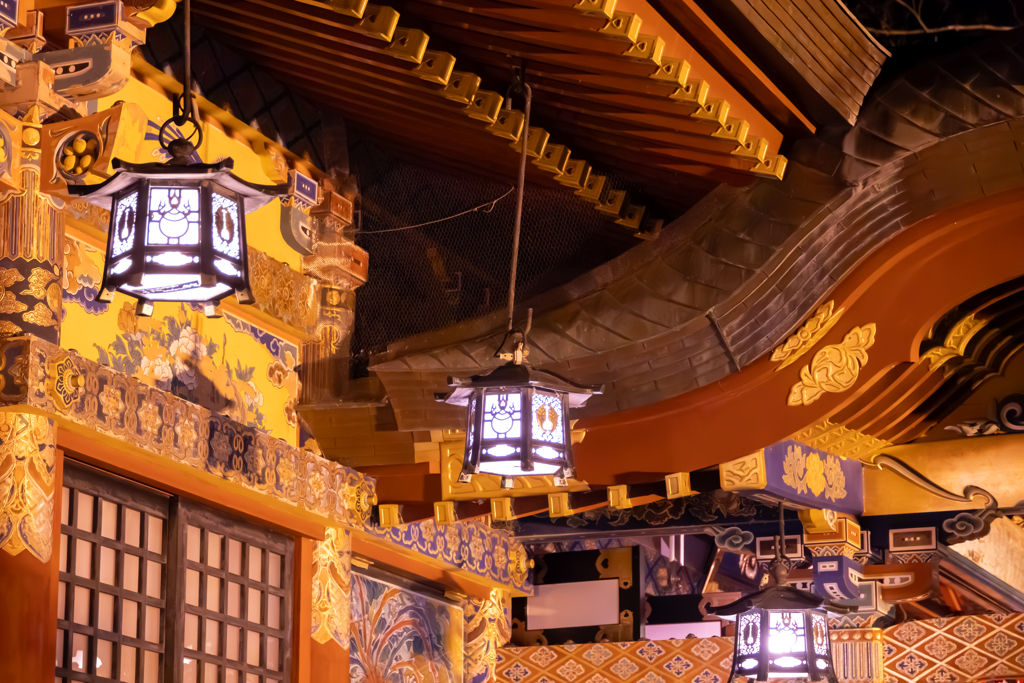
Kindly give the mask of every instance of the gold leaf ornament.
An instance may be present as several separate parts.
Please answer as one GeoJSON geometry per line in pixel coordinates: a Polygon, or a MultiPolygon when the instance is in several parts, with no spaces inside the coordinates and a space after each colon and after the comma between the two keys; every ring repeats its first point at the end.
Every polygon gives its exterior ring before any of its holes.
{"type": "Polygon", "coordinates": [[[834,313],[834,301],[828,301],[817,308],[814,314],[792,335],[780,346],[773,351],[771,360],[781,364],[776,368],[776,372],[788,366],[812,348],[838,321],[846,309],[840,309],[834,313]]]}
{"type": "Polygon", "coordinates": [[[861,327],[854,327],[844,338],[842,343],[827,346],[818,351],[807,366],[801,369],[800,381],[792,386],[787,402],[789,406],[809,405],[818,400],[825,393],[840,393],[851,389],[868,360],[867,350],[875,343],[876,324],[872,323],[861,327]]]}

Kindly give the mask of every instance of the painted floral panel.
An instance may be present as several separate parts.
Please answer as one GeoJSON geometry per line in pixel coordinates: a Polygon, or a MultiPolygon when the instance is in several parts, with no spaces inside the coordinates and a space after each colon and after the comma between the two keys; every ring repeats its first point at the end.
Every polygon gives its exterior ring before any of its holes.
{"type": "Polygon", "coordinates": [[[463,609],[359,574],[352,576],[350,647],[350,683],[463,683],[463,609]]]}

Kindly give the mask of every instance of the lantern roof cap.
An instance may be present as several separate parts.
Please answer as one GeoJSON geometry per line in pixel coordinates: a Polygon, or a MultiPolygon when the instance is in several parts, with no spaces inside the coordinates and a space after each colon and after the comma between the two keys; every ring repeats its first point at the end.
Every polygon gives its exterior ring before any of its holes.
{"type": "Polygon", "coordinates": [[[245,198],[244,207],[246,214],[262,207],[278,196],[288,194],[290,188],[288,184],[265,185],[248,182],[232,174],[234,161],[229,157],[214,163],[194,163],[185,165],[159,162],[134,163],[115,158],[111,165],[118,171],[102,183],[91,185],[68,185],[70,195],[84,197],[90,202],[110,210],[113,196],[129,187],[138,180],[197,181],[209,180],[245,198]]]}
{"type": "Polygon", "coordinates": [[[465,405],[474,389],[503,387],[516,388],[532,387],[551,390],[568,394],[571,407],[577,407],[583,404],[591,395],[603,393],[604,385],[580,385],[551,372],[533,368],[526,364],[517,364],[509,362],[485,374],[472,376],[468,379],[452,376],[448,376],[448,386],[455,388],[445,399],[448,404],[465,405]]]}
{"type": "Polygon", "coordinates": [[[753,609],[778,610],[792,610],[823,609],[834,613],[843,614],[853,611],[853,608],[831,602],[816,594],[787,585],[774,585],[730,603],[717,606],[708,606],[706,609],[708,613],[726,617],[735,616],[753,609]]]}

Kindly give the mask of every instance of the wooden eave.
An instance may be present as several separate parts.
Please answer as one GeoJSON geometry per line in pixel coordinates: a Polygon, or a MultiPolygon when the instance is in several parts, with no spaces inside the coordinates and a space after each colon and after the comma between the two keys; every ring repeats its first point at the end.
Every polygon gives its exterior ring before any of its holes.
{"type": "MultiPolygon", "coordinates": [[[[798,107],[820,125],[843,122],[854,124],[868,92],[889,54],[839,0],[692,0],[709,13],[731,38],[745,46],[749,55],[761,68],[774,74],[781,91],[786,93],[798,107]]],[[[684,4],[689,0],[654,0],[670,14],[678,4],[684,4]]]]}
{"type": "Polygon", "coordinates": [[[195,0],[194,18],[221,40],[313,101],[331,108],[383,140],[397,136],[412,155],[476,173],[512,178],[521,130],[521,113],[515,109],[498,114],[509,79],[508,55],[527,64],[529,82],[534,85],[533,128],[550,127],[531,140],[531,181],[566,186],[629,230],[653,226],[652,214],[604,181],[599,169],[640,181],[650,195],[672,210],[684,210],[718,183],[746,185],[758,176],[782,177],[786,161],[778,153],[782,132],[705,59],[644,1],[626,11],[616,10],[614,0],[575,3],[567,0],[408,0],[395,7],[343,2],[195,0]],[[567,137],[576,153],[560,142],[567,137]]]}

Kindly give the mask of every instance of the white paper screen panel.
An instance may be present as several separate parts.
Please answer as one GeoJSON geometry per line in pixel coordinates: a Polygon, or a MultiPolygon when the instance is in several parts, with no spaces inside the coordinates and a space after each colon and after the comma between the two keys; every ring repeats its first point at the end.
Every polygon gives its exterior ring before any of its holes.
{"type": "Polygon", "coordinates": [[[527,630],[570,628],[585,626],[619,624],[619,590],[617,578],[607,580],[541,585],[534,585],[534,595],[527,599],[527,630]]]}

